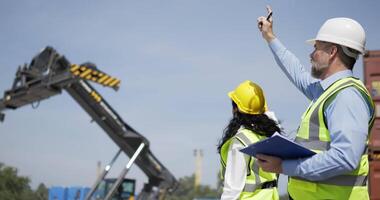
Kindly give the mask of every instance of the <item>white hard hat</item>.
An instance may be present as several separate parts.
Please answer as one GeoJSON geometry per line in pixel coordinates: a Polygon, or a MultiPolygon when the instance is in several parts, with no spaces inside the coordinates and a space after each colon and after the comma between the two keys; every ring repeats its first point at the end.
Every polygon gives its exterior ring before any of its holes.
{"type": "Polygon", "coordinates": [[[356,21],[352,19],[348,18],[333,18],[326,21],[321,27],[315,39],[306,40],[309,44],[314,44],[316,40],[321,41],[329,42],[337,44],[348,47],[352,49],[356,50],[362,54],[366,53],[365,52],[365,32],[362,26],[356,21]]]}

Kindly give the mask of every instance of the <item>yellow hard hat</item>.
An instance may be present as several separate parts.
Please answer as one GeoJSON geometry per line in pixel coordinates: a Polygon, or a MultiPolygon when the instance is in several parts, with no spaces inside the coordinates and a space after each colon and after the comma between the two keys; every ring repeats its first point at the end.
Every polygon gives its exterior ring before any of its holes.
{"type": "Polygon", "coordinates": [[[239,111],[240,111],[247,114],[262,114],[268,110],[263,91],[261,87],[251,81],[247,80],[240,84],[235,90],[228,93],[228,96],[237,104],[239,111]]]}

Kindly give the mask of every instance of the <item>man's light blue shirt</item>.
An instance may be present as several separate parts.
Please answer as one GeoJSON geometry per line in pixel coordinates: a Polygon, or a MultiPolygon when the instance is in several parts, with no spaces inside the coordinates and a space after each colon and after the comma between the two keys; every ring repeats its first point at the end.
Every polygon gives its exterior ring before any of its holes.
{"type": "MultiPolygon", "coordinates": [[[[368,123],[373,113],[366,99],[364,99],[358,90],[352,87],[348,87],[339,92],[336,97],[325,110],[324,113],[331,139],[330,149],[309,158],[293,160],[283,160],[282,164],[283,174],[299,177],[314,181],[321,180],[346,173],[356,169],[366,148],[366,144],[369,126],[368,123]]],[[[322,93],[331,85],[336,81],[343,78],[353,76],[351,70],[345,70],[336,73],[323,80],[313,78],[296,57],[289,51],[285,47],[278,39],[274,39],[269,45],[277,63],[292,83],[311,101],[315,102],[322,93]]]]}

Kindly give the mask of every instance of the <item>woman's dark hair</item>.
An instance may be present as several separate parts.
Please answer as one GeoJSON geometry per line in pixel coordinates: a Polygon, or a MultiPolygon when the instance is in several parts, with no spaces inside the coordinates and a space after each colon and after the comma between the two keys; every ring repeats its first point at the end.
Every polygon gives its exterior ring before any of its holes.
{"type": "Polygon", "coordinates": [[[279,124],[270,118],[265,114],[257,114],[255,115],[242,113],[238,111],[237,105],[232,101],[232,106],[235,111],[233,117],[223,132],[223,136],[220,140],[217,149],[219,154],[220,153],[222,145],[229,139],[235,135],[240,127],[241,126],[254,132],[257,134],[269,137],[273,135],[276,132],[280,133],[281,131],[279,124]]]}

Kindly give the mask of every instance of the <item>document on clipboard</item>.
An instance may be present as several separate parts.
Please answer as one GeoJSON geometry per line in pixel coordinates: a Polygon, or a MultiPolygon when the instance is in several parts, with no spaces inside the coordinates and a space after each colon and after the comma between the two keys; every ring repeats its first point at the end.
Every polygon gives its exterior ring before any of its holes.
{"type": "Polygon", "coordinates": [[[240,150],[242,152],[251,156],[256,156],[256,154],[262,154],[274,156],[279,157],[282,159],[293,159],[311,157],[316,153],[288,139],[276,132],[271,137],[250,145],[247,147],[240,150]]]}

